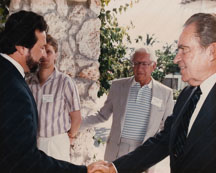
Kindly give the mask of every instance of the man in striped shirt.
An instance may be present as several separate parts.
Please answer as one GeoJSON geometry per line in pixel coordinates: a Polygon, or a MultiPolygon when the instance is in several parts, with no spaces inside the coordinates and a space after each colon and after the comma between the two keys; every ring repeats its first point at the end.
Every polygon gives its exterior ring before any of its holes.
{"type": "Polygon", "coordinates": [[[28,81],[29,86],[32,91],[34,97],[36,101],[39,115],[38,147],[39,149],[43,151],[50,156],[60,160],[70,161],[70,145],[75,137],[78,130],[80,126],[81,120],[80,105],[80,101],[78,91],[75,83],[69,76],[58,71],[55,65],[55,60],[56,62],[58,48],[57,41],[49,35],[47,35],[47,41],[46,50],[47,56],[42,57],[39,70],[37,74],[31,77],[28,81]]]}
{"type": "MultiPolygon", "coordinates": [[[[132,151],[140,145],[150,137],[154,136],[159,131],[163,128],[167,116],[171,115],[174,106],[172,90],[164,85],[154,80],[151,76],[151,74],[156,67],[156,60],[149,48],[142,48],[137,50],[136,50],[131,59],[133,67],[134,76],[128,78],[120,79],[113,81],[109,94],[105,103],[98,113],[86,117],[83,121],[81,127],[83,129],[105,121],[113,114],[113,118],[111,130],[107,143],[104,159],[108,161],[112,161],[131,151],[132,151]]],[[[153,173],[153,169],[147,171],[153,173]]]]}

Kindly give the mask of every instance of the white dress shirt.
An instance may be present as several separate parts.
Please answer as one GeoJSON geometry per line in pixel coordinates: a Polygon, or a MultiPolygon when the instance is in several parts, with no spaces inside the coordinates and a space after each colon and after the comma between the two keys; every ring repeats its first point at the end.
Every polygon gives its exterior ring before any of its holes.
{"type": "Polygon", "coordinates": [[[188,131],[188,135],[190,131],[194,122],[195,121],[200,110],[204,102],[210,91],[216,82],[216,73],[212,75],[207,79],[200,85],[200,90],[201,88],[202,93],[199,100],[193,113],[189,124],[188,131]]]}
{"type": "Polygon", "coordinates": [[[0,53],[0,55],[12,63],[17,69],[21,74],[23,77],[24,79],[25,75],[24,70],[22,66],[16,61],[12,58],[6,54],[0,53]]]}

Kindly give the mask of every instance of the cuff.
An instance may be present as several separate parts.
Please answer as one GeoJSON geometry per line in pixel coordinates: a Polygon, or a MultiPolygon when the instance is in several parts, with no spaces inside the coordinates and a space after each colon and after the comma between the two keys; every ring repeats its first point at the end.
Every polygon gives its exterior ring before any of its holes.
{"type": "Polygon", "coordinates": [[[114,164],[111,162],[111,165],[112,163],[114,170],[115,168],[115,173],[119,173],[118,172],[114,164]]]}

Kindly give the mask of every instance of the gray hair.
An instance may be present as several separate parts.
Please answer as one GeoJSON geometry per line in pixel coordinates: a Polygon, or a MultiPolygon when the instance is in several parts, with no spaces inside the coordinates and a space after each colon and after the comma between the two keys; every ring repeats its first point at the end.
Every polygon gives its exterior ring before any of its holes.
{"type": "Polygon", "coordinates": [[[210,44],[214,42],[216,42],[216,16],[215,14],[203,13],[198,13],[193,15],[185,22],[184,27],[186,27],[191,24],[194,23],[196,27],[196,33],[197,35],[200,39],[200,43],[203,47],[207,47],[210,44]]]}
{"type": "Polygon", "coordinates": [[[136,53],[146,53],[150,55],[149,58],[150,56],[150,61],[157,63],[157,57],[155,55],[155,51],[154,51],[149,47],[148,47],[143,48],[145,47],[137,49],[136,49],[132,56],[131,57],[130,61],[131,60],[132,63],[136,53]]]}

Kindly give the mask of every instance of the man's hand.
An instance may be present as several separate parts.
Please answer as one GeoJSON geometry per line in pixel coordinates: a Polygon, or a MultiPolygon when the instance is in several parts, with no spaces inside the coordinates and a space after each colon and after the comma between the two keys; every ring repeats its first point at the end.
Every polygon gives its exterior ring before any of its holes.
{"type": "Polygon", "coordinates": [[[76,139],[76,136],[73,136],[70,132],[69,130],[68,135],[70,141],[70,145],[74,145],[73,144],[76,139]]]}
{"type": "Polygon", "coordinates": [[[93,163],[89,165],[88,164],[87,170],[88,168],[88,173],[116,173],[115,169],[112,163],[109,163],[105,161],[98,161],[93,163]]]}
{"type": "Polygon", "coordinates": [[[68,130],[68,135],[70,139],[70,143],[72,146],[75,139],[76,141],[76,137],[80,126],[82,120],[80,111],[78,110],[79,111],[74,111],[69,113],[71,120],[71,127],[69,131],[68,130]]]}

